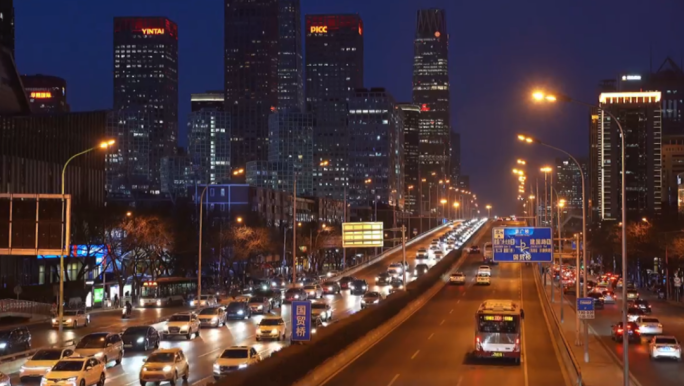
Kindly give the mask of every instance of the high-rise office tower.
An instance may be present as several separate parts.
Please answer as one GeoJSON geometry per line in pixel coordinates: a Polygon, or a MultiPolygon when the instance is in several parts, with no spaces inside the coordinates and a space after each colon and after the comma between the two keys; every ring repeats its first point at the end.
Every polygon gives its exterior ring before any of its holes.
{"type": "Polygon", "coordinates": [[[396,107],[395,99],[382,88],[373,88],[369,89],[357,89],[349,101],[349,130],[355,134],[349,136],[349,184],[348,199],[352,205],[371,205],[376,199],[380,203],[402,209],[404,204],[404,136],[402,110],[396,107]]]}
{"type": "Polygon", "coordinates": [[[31,106],[32,113],[60,113],[69,112],[69,106],[67,102],[67,86],[66,81],[62,78],[51,76],[38,74],[36,75],[21,75],[22,82],[31,106]]]}
{"type": "MultiPolygon", "coordinates": [[[[437,179],[448,178],[450,173],[449,167],[450,157],[450,86],[448,70],[448,35],[445,11],[440,9],[426,9],[417,11],[417,22],[414,46],[413,85],[413,103],[421,106],[420,129],[420,139],[421,175],[430,177],[434,171],[437,179]]],[[[434,201],[430,199],[425,209],[432,209],[437,205],[434,201]]],[[[428,184],[424,184],[422,195],[427,198],[428,184]]]]}
{"type": "Polygon", "coordinates": [[[307,109],[313,113],[316,123],[314,134],[314,195],[342,199],[344,190],[348,182],[348,167],[347,150],[349,139],[347,128],[348,100],[353,90],[363,87],[363,65],[364,57],[363,24],[360,16],[355,14],[342,14],[338,15],[307,15],[305,24],[306,64],[306,97],[307,109]],[[319,166],[321,161],[328,161],[328,166],[319,166]]]}
{"type": "Polygon", "coordinates": [[[278,110],[282,111],[294,108],[303,111],[305,110],[304,99],[303,69],[301,23],[300,4],[300,0],[280,0],[280,5],[278,19],[279,34],[278,47],[278,110]]]}
{"type": "Polygon", "coordinates": [[[231,118],[229,113],[223,111],[223,93],[207,92],[199,94],[191,94],[191,102],[192,110],[188,118],[188,158],[191,168],[188,180],[196,181],[200,184],[217,184],[226,183],[231,180],[231,118]]]}
{"type": "MultiPolygon", "coordinates": [[[[554,186],[558,195],[566,200],[566,205],[565,210],[572,211],[576,211],[576,213],[581,215],[582,205],[582,183],[580,170],[572,160],[568,158],[557,158],[554,180],[554,186]]],[[[581,170],[586,176],[587,164],[587,158],[576,157],[581,166],[581,170]]]]}
{"type": "Polygon", "coordinates": [[[266,160],[268,152],[268,118],[270,113],[276,111],[278,104],[278,65],[279,9],[280,5],[278,0],[225,0],[224,14],[225,20],[224,51],[225,111],[231,114],[232,128],[231,165],[236,168],[245,167],[247,162],[255,160],[266,160]]]}
{"type": "Polygon", "coordinates": [[[404,181],[405,207],[406,211],[412,214],[418,214],[419,203],[418,198],[420,183],[419,154],[419,130],[420,106],[406,103],[396,105],[403,113],[404,156],[404,181]]]}
{"type": "Polygon", "coordinates": [[[607,92],[599,94],[600,109],[597,113],[598,132],[596,138],[598,142],[598,164],[590,166],[597,169],[596,179],[591,185],[597,189],[598,220],[619,220],[621,216],[621,141],[617,125],[605,111],[609,111],[616,116],[625,133],[625,156],[627,217],[633,219],[639,219],[643,216],[660,215],[662,202],[662,162],[661,153],[662,147],[661,92],[607,92]]]}
{"type": "Polygon", "coordinates": [[[115,17],[114,22],[114,112],[108,128],[109,135],[118,141],[115,150],[108,156],[107,169],[107,188],[111,195],[161,194],[161,159],[175,155],[178,129],[178,29],[174,22],[164,17],[115,17]]]}
{"type": "Polygon", "coordinates": [[[2,0],[0,3],[0,46],[1,46],[9,50],[13,57],[14,56],[15,44],[14,11],[13,0],[2,0]]]}

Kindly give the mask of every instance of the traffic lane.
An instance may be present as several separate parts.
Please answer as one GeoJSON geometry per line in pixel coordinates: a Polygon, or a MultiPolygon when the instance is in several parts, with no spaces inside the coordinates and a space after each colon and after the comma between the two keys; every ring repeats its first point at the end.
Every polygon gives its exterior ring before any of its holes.
{"type": "MultiPolygon", "coordinates": [[[[419,364],[428,376],[426,384],[435,385],[467,385],[498,386],[505,380],[506,385],[526,385],[522,368],[527,363],[523,362],[520,366],[511,361],[477,359],[470,355],[475,347],[475,315],[482,302],[488,299],[520,299],[521,283],[520,266],[516,264],[502,264],[493,266],[491,286],[474,286],[463,293],[460,299],[457,293],[449,299],[444,300],[442,305],[436,305],[436,313],[440,310],[453,313],[444,318],[445,322],[437,326],[434,337],[426,342],[425,351],[431,353],[423,357],[419,364]],[[455,298],[458,309],[453,308],[455,298]]],[[[475,276],[480,262],[481,255],[474,255],[470,260],[466,274],[475,276]]]]}
{"type": "MultiPolygon", "coordinates": [[[[639,381],[644,386],[657,386],[681,384],[684,377],[684,368],[677,361],[660,360],[654,361],[649,358],[648,347],[649,336],[644,336],[639,344],[631,343],[628,348],[628,354],[630,371],[639,381]]],[[[614,342],[611,337],[611,326],[621,321],[621,299],[615,304],[606,304],[604,310],[598,310],[594,313],[596,318],[589,323],[600,337],[602,342],[615,354],[615,358],[622,363],[623,355],[622,342],[614,342]]],[[[684,342],[684,323],[676,317],[679,311],[668,307],[658,307],[654,304],[652,316],[659,319],[663,325],[664,335],[674,335],[680,342],[684,342]]],[[[574,310],[576,301],[574,296],[567,295],[566,299],[574,310]]]]}
{"type": "Polygon", "coordinates": [[[528,384],[532,386],[559,385],[566,384],[560,362],[553,345],[553,341],[543,311],[538,289],[535,283],[533,270],[538,268],[537,264],[522,267],[522,298],[521,305],[525,312],[523,342],[525,346],[524,358],[528,371],[528,384]]]}

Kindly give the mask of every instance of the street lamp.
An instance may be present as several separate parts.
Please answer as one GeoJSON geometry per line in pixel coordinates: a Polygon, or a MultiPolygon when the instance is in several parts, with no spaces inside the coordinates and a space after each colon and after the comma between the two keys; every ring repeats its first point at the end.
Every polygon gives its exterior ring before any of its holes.
{"type": "MultiPolygon", "coordinates": [[[[586,224],[586,212],[585,179],[581,164],[567,151],[545,143],[535,138],[527,136],[523,136],[526,143],[535,143],[560,152],[569,157],[576,165],[581,176],[582,192],[582,244],[576,247],[580,250],[587,247],[587,242],[586,237],[587,233],[586,224]]],[[[583,258],[582,262],[584,267],[585,275],[584,274],[585,279],[583,287],[583,297],[587,297],[586,281],[588,280],[586,273],[586,249],[583,253],[583,258]]],[[[579,326],[580,322],[578,313],[576,313],[576,344],[581,346],[579,326]]],[[[585,362],[588,362],[588,334],[585,322],[585,362]]],[[[578,281],[580,277],[580,269],[579,254],[577,254],[576,271],[576,277],[578,281]]],[[[546,167],[541,171],[551,171],[551,167],[546,167]]],[[[577,284],[579,290],[579,280],[577,284]]],[[[622,298],[626,300],[626,295],[622,298]]],[[[520,140],[521,135],[517,136],[520,140]]],[[[579,291],[576,292],[579,296],[579,291]]]]}
{"type": "Polygon", "coordinates": [[[237,169],[233,171],[233,175],[236,176],[244,174],[245,170],[242,168],[238,168],[240,169],[237,169]]]}
{"type": "Polygon", "coordinates": [[[488,212],[488,218],[491,218],[491,212],[492,206],[490,205],[486,205],[486,208],[488,212]]]}
{"type": "MultiPolygon", "coordinates": [[[[115,140],[106,140],[95,146],[71,156],[65,163],[62,169],[61,178],[61,207],[61,221],[60,255],[59,294],[58,317],[58,330],[60,334],[60,339],[62,338],[63,326],[64,288],[64,269],[65,231],[64,227],[65,219],[65,177],[66,169],[70,162],[79,156],[84,155],[97,149],[107,149],[115,144],[115,140]]],[[[105,294],[105,298],[103,300],[103,304],[106,304],[107,298],[105,288],[102,289],[105,294]]]]}
{"type": "MultiPolygon", "coordinates": [[[[615,123],[620,133],[621,142],[620,146],[621,154],[621,181],[622,229],[622,274],[623,280],[626,280],[627,274],[626,230],[627,215],[626,210],[626,187],[625,152],[625,134],[620,122],[614,114],[598,105],[581,101],[564,94],[556,93],[549,93],[541,90],[534,91],[532,96],[535,101],[556,102],[556,101],[569,102],[600,110],[609,116],[615,123]]],[[[625,386],[629,386],[629,364],[628,335],[623,333],[623,382],[625,386]]],[[[627,302],[623,300],[622,311],[622,320],[623,326],[627,326],[627,313],[628,309],[627,302]]],[[[588,361],[588,350],[586,346],[588,340],[586,323],[585,326],[585,361],[588,361]]],[[[627,286],[623,286],[622,291],[622,300],[627,299],[627,286]]],[[[586,280],[584,290],[586,293],[586,280]]],[[[586,231],[583,236],[586,237],[586,231]]],[[[584,255],[586,261],[586,252],[584,255]]]]}
{"type": "Polygon", "coordinates": [[[517,164],[526,165],[526,161],[519,159],[517,160],[517,164]]]}
{"type": "Polygon", "coordinates": [[[132,215],[132,213],[133,212],[130,211],[126,212],[126,216],[129,217],[133,216],[132,215]]]}
{"type": "Polygon", "coordinates": [[[241,217],[237,217],[236,220],[238,223],[242,223],[243,222],[243,218],[241,217]]]}

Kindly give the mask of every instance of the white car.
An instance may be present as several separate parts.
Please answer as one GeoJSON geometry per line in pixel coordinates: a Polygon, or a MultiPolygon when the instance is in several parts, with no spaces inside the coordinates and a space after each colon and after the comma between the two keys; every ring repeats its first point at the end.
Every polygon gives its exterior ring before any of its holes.
{"type": "Polygon", "coordinates": [[[435,261],[439,261],[444,257],[444,253],[441,251],[436,251],[433,253],[433,257],[435,261]]]}
{"type": "MultiPolygon", "coordinates": [[[[202,295],[200,296],[199,305],[201,307],[210,307],[217,306],[218,302],[216,296],[212,295],[202,295]]],[[[192,299],[189,303],[190,308],[191,307],[196,307],[197,305],[197,301],[192,299]]]]}
{"type": "Polygon", "coordinates": [[[162,339],[168,338],[174,336],[184,336],[189,340],[195,335],[198,339],[200,336],[200,320],[194,313],[186,312],[184,313],[179,313],[175,314],[170,317],[160,335],[162,339]]]}
{"type": "Polygon", "coordinates": [[[323,291],[320,285],[316,284],[311,284],[313,285],[307,285],[303,287],[304,290],[307,295],[307,298],[312,299],[318,299],[322,297],[323,295],[323,291]]]}
{"type": "Polygon", "coordinates": [[[479,285],[490,285],[491,283],[490,276],[488,275],[482,274],[478,274],[476,280],[476,284],[479,285]]]}
{"type": "Polygon", "coordinates": [[[154,351],[145,361],[140,371],[139,377],[140,385],[145,386],[147,382],[154,382],[156,385],[163,381],[169,381],[170,385],[175,385],[178,380],[182,377],[183,381],[187,382],[189,375],[189,363],[181,348],[172,348],[170,349],[162,349],[154,351]]]}
{"type": "Polygon", "coordinates": [[[450,273],[449,282],[451,284],[465,284],[466,280],[465,274],[461,272],[450,273]]]}
{"type": "Polygon", "coordinates": [[[431,246],[429,250],[429,252],[428,256],[434,256],[434,253],[438,251],[442,251],[441,247],[437,246],[431,246]]]}
{"type": "Polygon", "coordinates": [[[222,375],[226,375],[233,371],[245,368],[261,361],[262,359],[254,347],[242,346],[232,346],[221,353],[214,364],[213,369],[214,378],[217,379],[222,375]]]}
{"type": "Polygon", "coordinates": [[[604,298],[604,303],[607,304],[615,304],[616,302],[616,297],[613,291],[605,291],[601,292],[604,298]]]}
{"type": "Polygon", "coordinates": [[[663,357],[678,359],[676,360],[681,360],[681,347],[675,336],[669,336],[659,335],[653,337],[649,343],[649,357],[652,359],[665,358],[663,357]]]}
{"type": "Polygon", "coordinates": [[[318,301],[320,302],[312,302],[311,307],[311,315],[312,319],[319,318],[323,321],[328,322],[332,319],[332,310],[331,306],[325,303],[318,301]]]}
{"type": "Polygon", "coordinates": [[[66,385],[85,386],[95,385],[104,386],[106,377],[105,374],[105,363],[93,357],[74,357],[70,358],[65,358],[56,363],[48,373],[43,378],[41,382],[41,386],[62,386],[66,385]]]}
{"type": "Polygon", "coordinates": [[[257,326],[256,333],[256,341],[260,341],[266,339],[284,340],[286,337],[287,331],[285,323],[281,316],[269,316],[262,317],[262,319],[257,326]]]}
{"type": "Polygon", "coordinates": [[[490,267],[486,265],[483,265],[478,267],[477,275],[479,276],[482,275],[491,276],[491,269],[490,267]]]}
{"type": "Polygon", "coordinates": [[[403,273],[404,267],[403,263],[399,262],[396,262],[391,264],[390,263],[388,271],[392,270],[393,269],[397,271],[399,275],[400,274],[403,273]]]}
{"type": "MultiPolygon", "coordinates": [[[[63,313],[63,319],[62,326],[68,328],[76,328],[80,326],[87,326],[90,322],[90,315],[83,310],[65,310],[63,313]]],[[[52,328],[59,328],[59,322],[57,318],[52,318],[52,328]]]]}
{"type": "Polygon", "coordinates": [[[110,360],[115,360],[117,364],[121,364],[124,354],[123,342],[119,334],[115,333],[92,333],[83,337],[78,343],[75,348],[75,354],[84,357],[97,357],[105,366],[110,360]]]}
{"type": "Polygon", "coordinates": [[[199,312],[197,316],[200,322],[200,327],[214,327],[225,326],[226,322],[226,315],[225,310],[221,307],[209,307],[203,309],[199,312]]]}
{"type": "Polygon", "coordinates": [[[23,384],[32,383],[38,383],[61,359],[69,357],[74,353],[74,349],[64,348],[39,349],[29,360],[25,362],[20,371],[20,380],[23,384]]]}
{"type": "Polygon", "coordinates": [[[639,329],[642,335],[646,335],[650,334],[655,335],[659,335],[663,333],[663,327],[659,320],[656,318],[645,316],[639,316],[636,321],[637,325],[639,325],[639,329]]]}
{"type": "Polygon", "coordinates": [[[401,268],[397,269],[398,268],[389,268],[387,272],[390,276],[391,278],[395,278],[400,277],[403,271],[401,268]]]}

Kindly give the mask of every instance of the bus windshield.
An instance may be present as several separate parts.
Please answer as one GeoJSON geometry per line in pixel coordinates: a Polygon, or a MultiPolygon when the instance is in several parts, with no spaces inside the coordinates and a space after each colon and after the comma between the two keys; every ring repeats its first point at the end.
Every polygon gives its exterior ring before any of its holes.
{"type": "Polygon", "coordinates": [[[519,316],[515,315],[495,315],[487,314],[487,315],[478,315],[478,331],[486,333],[519,333],[519,316]]]}

